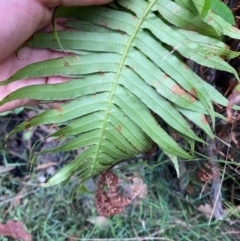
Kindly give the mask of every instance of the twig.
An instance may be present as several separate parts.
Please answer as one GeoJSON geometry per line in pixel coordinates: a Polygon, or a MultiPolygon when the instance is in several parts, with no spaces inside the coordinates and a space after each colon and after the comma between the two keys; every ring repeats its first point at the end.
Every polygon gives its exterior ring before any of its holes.
{"type": "Polygon", "coordinates": [[[215,152],[216,148],[216,144],[215,139],[211,139],[210,137],[207,137],[207,143],[209,144],[207,148],[208,154],[210,156],[210,160],[209,162],[211,166],[212,176],[212,187],[211,185],[212,199],[213,211],[210,218],[209,223],[210,224],[213,214],[214,216],[217,220],[222,220],[224,217],[224,211],[222,206],[221,195],[221,191],[222,181],[221,181],[219,168],[217,160],[217,156],[215,152]]]}
{"type": "Polygon", "coordinates": [[[240,234],[240,231],[226,231],[228,232],[224,232],[220,233],[223,235],[228,234],[240,234]]]}
{"type": "Polygon", "coordinates": [[[228,147],[231,148],[231,145],[228,143],[224,141],[220,138],[218,136],[214,135],[214,137],[220,141],[228,147]]]}
{"type": "Polygon", "coordinates": [[[209,183],[209,181],[207,181],[203,186],[199,196],[200,196],[201,199],[203,192],[205,189],[205,188],[209,183]]]}

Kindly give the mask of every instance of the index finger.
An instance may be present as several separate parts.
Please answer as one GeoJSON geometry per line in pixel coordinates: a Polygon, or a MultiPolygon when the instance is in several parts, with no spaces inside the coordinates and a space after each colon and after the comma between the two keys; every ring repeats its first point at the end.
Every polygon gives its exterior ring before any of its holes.
{"type": "Polygon", "coordinates": [[[45,26],[51,22],[52,16],[54,11],[53,7],[55,7],[59,5],[74,6],[90,5],[103,4],[111,2],[113,0],[20,0],[22,1],[10,0],[4,1],[0,0],[0,10],[1,14],[0,23],[0,61],[4,59],[12,53],[37,30],[45,26]]]}

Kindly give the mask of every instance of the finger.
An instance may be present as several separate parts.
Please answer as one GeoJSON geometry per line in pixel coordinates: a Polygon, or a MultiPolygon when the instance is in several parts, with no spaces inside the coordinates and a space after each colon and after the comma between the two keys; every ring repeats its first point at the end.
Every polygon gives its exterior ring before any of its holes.
{"type": "Polygon", "coordinates": [[[38,101],[24,99],[22,100],[16,100],[3,105],[4,106],[0,106],[0,113],[4,113],[4,112],[13,110],[20,107],[26,106],[30,106],[37,105],[38,103],[38,101]]]}
{"type": "MultiPolygon", "coordinates": [[[[5,93],[3,97],[7,96],[7,93],[11,93],[13,91],[30,85],[49,84],[53,84],[62,83],[70,80],[68,78],[56,77],[51,77],[49,78],[38,78],[34,79],[22,80],[18,81],[18,83],[12,83],[6,87],[0,86],[0,92],[4,92],[5,93]],[[8,90],[11,89],[11,91],[8,90]]],[[[0,113],[7,111],[12,110],[19,107],[33,105],[35,105],[40,102],[39,101],[31,99],[18,99],[20,100],[15,100],[0,106],[0,113]]]]}
{"type": "Polygon", "coordinates": [[[113,1],[114,0],[50,0],[52,1],[46,0],[41,0],[41,1],[45,6],[50,7],[55,7],[60,5],[69,6],[82,6],[93,5],[97,5],[106,4],[113,1]]]}
{"type": "MultiPolygon", "coordinates": [[[[0,63],[0,81],[4,80],[8,78],[18,70],[31,63],[45,60],[54,58],[58,58],[64,56],[64,53],[61,53],[49,50],[39,49],[33,49],[26,47],[19,53],[18,58],[13,54],[8,57],[4,62],[0,63]]],[[[0,100],[1,100],[12,92],[20,88],[31,85],[44,84],[52,84],[61,83],[69,80],[68,78],[54,77],[50,77],[48,78],[38,78],[22,80],[17,81],[5,86],[0,86],[0,100]]],[[[13,101],[2,106],[0,106],[0,113],[22,106],[31,105],[38,103],[32,100],[23,100],[13,101]]]]}
{"type": "Polygon", "coordinates": [[[9,0],[7,1],[0,1],[0,10],[1,14],[0,23],[0,34],[1,32],[0,41],[0,61],[4,59],[13,52],[25,41],[37,30],[47,25],[51,21],[54,10],[53,8],[61,4],[70,6],[77,5],[81,5],[102,4],[107,3],[112,1],[110,0],[46,0],[23,0],[19,1],[13,0],[9,0]]]}
{"type": "MultiPolygon", "coordinates": [[[[24,67],[32,63],[38,62],[54,58],[57,58],[65,56],[65,53],[58,52],[46,49],[41,49],[26,47],[25,47],[18,53],[17,57],[15,53],[13,53],[7,57],[4,61],[0,61],[0,81],[6,80],[8,78],[12,76],[15,72],[24,67]]],[[[0,91],[0,95],[2,94],[0,91]]]]}
{"type": "Polygon", "coordinates": [[[9,0],[7,1],[0,1],[0,9],[1,13],[0,24],[0,54],[0,61],[4,59],[10,54],[16,50],[19,46],[21,44],[27,39],[38,29],[46,25],[51,21],[53,10],[45,7],[37,1],[31,0],[23,0],[19,1],[13,0],[9,0]]]}

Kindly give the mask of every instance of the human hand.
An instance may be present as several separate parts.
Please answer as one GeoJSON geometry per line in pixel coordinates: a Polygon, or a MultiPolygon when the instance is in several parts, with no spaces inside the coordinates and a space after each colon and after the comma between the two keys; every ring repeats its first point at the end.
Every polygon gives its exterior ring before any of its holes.
{"type": "MultiPolygon", "coordinates": [[[[64,54],[49,50],[29,48],[30,47],[24,47],[19,53],[17,57],[14,51],[36,31],[48,25],[51,21],[54,11],[54,7],[60,5],[71,6],[107,4],[113,0],[23,0],[19,1],[13,0],[4,0],[0,2],[0,10],[1,14],[0,23],[0,81],[7,79],[18,70],[31,63],[64,56],[64,54]]],[[[14,91],[25,86],[40,84],[58,83],[66,81],[66,78],[56,77],[51,77],[49,78],[37,78],[17,81],[5,86],[0,86],[0,100],[14,91]]],[[[0,113],[22,106],[36,103],[35,101],[23,99],[10,102],[0,107],[0,113]]]]}

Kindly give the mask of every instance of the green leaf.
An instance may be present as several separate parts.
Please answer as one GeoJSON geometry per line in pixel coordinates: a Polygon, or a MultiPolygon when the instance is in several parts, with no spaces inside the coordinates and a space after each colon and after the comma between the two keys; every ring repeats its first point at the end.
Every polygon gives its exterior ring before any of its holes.
{"type": "Polygon", "coordinates": [[[192,0],[199,13],[199,15],[203,18],[205,17],[210,9],[211,4],[211,0],[192,0]]]}
{"type": "Polygon", "coordinates": [[[172,155],[167,153],[165,153],[170,159],[172,162],[176,171],[177,175],[178,178],[180,175],[179,167],[178,160],[177,156],[172,155]]]}
{"type": "Polygon", "coordinates": [[[186,30],[190,30],[195,31],[202,34],[213,37],[218,38],[217,32],[212,27],[205,23],[204,22],[201,18],[201,17],[180,6],[169,0],[162,0],[156,5],[157,9],[156,9],[163,17],[166,20],[178,27],[186,29],[186,30]]]}
{"type": "Polygon", "coordinates": [[[211,10],[216,14],[221,17],[230,24],[233,25],[235,25],[235,20],[231,10],[229,8],[226,4],[219,0],[211,0],[211,10]]]}
{"type": "Polygon", "coordinates": [[[216,30],[219,35],[225,35],[235,39],[239,39],[240,37],[240,30],[231,24],[220,16],[219,16],[212,11],[209,11],[206,17],[203,18],[203,21],[211,26],[216,30]]]}
{"type": "Polygon", "coordinates": [[[131,159],[149,150],[155,142],[163,152],[170,156],[178,174],[179,170],[177,156],[187,159],[193,157],[195,140],[205,144],[205,140],[194,133],[191,125],[196,125],[213,139],[213,129],[216,117],[224,118],[213,110],[213,102],[226,106],[228,101],[212,86],[207,83],[196,74],[184,63],[183,59],[187,58],[203,65],[232,73],[238,78],[238,73],[223,59],[231,59],[236,57],[240,54],[230,50],[228,46],[219,40],[222,34],[228,34],[240,39],[240,34],[226,21],[210,10],[209,1],[171,0],[123,0],[115,1],[114,5],[83,7],[59,7],[55,13],[56,17],[64,18],[60,24],[73,29],[47,33],[37,33],[25,45],[38,48],[46,48],[58,51],[63,51],[69,56],[35,63],[21,69],[7,80],[1,82],[0,85],[6,85],[22,79],[60,76],[69,78],[68,82],[56,84],[27,86],[15,91],[0,101],[0,105],[19,99],[34,99],[44,102],[67,101],[59,107],[44,111],[37,116],[22,123],[9,133],[8,138],[18,132],[41,124],[55,124],[59,129],[49,136],[57,139],[66,138],[65,142],[55,148],[42,150],[32,157],[31,165],[37,160],[38,156],[43,154],[83,149],[78,157],[62,169],[44,185],[49,186],[61,183],[66,184],[73,176],[76,180],[80,179],[80,187],[90,178],[122,160],[131,159]],[[177,132],[187,145],[180,146],[172,137],[172,132],[177,132]],[[187,152],[185,148],[190,146],[191,151],[187,152]]]}
{"type": "Polygon", "coordinates": [[[194,112],[180,107],[177,107],[177,108],[181,113],[198,126],[203,130],[205,131],[207,135],[208,135],[212,138],[214,138],[214,134],[213,133],[205,116],[205,115],[194,112]]]}
{"type": "Polygon", "coordinates": [[[194,4],[192,0],[175,0],[176,3],[180,6],[188,10],[196,15],[198,15],[198,11],[194,4]]]}

